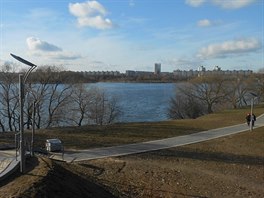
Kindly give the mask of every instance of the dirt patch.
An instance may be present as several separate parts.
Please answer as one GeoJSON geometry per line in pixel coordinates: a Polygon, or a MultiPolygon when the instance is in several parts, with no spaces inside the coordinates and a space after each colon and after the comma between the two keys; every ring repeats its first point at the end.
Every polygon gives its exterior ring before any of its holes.
{"type": "Polygon", "coordinates": [[[73,165],[68,165],[68,169],[72,169],[79,174],[85,174],[88,178],[93,179],[95,183],[100,183],[107,187],[112,193],[118,197],[257,197],[262,198],[264,195],[264,158],[263,154],[264,146],[264,137],[263,128],[253,131],[202,143],[181,147],[151,152],[123,157],[103,159],[84,162],[73,165]]]}
{"type": "Polygon", "coordinates": [[[61,166],[60,164],[43,157],[29,159],[26,165],[27,169],[26,174],[22,175],[20,173],[16,173],[13,177],[3,183],[0,183],[0,198],[12,197],[14,198],[17,197],[21,198],[38,197],[52,198],[61,197],[69,198],[78,197],[108,198],[114,197],[111,193],[107,192],[104,188],[98,185],[79,175],[77,175],[61,166]]]}

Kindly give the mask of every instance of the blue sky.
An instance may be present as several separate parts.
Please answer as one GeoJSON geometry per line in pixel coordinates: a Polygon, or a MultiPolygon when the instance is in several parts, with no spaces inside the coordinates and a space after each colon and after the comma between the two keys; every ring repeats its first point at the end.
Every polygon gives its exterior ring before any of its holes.
{"type": "MultiPolygon", "coordinates": [[[[13,53],[39,65],[59,65],[68,70],[81,71],[99,71],[106,70],[117,71],[136,70],[153,71],[154,63],[161,63],[163,71],[183,70],[196,69],[202,65],[211,71],[216,65],[225,70],[252,70],[256,71],[264,67],[263,49],[264,41],[264,0],[100,0],[96,1],[68,0],[0,0],[0,57],[1,65],[7,62],[17,62],[8,54],[13,53]]],[[[18,69],[23,66],[17,66],[18,69]]]]}

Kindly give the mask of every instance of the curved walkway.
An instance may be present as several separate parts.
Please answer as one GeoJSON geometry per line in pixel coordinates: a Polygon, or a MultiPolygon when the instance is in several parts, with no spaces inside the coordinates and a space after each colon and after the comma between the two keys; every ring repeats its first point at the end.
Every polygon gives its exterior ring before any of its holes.
{"type": "MultiPolygon", "coordinates": [[[[140,153],[150,151],[163,149],[185,145],[204,141],[230,135],[235,134],[249,130],[248,126],[244,123],[242,124],[221,128],[205,131],[188,135],[175,137],[147,142],[131,144],[112,147],[107,147],[94,149],[84,150],[79,150],[74,153],[65,153],[63,157],[62,154],[54,154],[50,156],[51,159],[60,160],[68,162],[75,162],[94,159],[132,154],[140,153]]],[[[19,167],[19,159],[15,160],[15,151],[6,151],[0,150],[0,181],[5,178],[9,175],[19,167]]],[[[264,114],[257,118],[256,126],[253,128],[264,127],[264,114]]]]}
{"type": "MultiPolygon", "coordinates": [[[[84,150],[79,150],[74,153],[65,153],[63,157],[61,154],[55,154],[51,155],[50,159],[62,160],[68,162],[76,162],[80,161],[96,159],[108,157],[119,156],[140,153],[150,151],[163,149],[191,144],[209,140],[221,137],[235,134],[246,131],[249,131],[249,127],[245,124],[242,124],[221,128],[205,131],[188,135],[181,136],[158,140],[140,143],[131,144],[111,147],[107,147],[94,149],[84,150]]],[[[263,114],[257,118],[256,126],[253,128],[256,128],[264,126],[264,114],[263,114]]]]}

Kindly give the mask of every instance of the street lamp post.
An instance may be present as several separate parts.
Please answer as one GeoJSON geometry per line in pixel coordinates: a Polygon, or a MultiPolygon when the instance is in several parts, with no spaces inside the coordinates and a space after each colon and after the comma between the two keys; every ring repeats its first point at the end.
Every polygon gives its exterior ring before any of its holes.
{"type": "Polygon", "coordinates": [[[23,114],[24,100],[25,95],[24,94],[24,86],[27,79],[29,75],[37,66],[34,64],[20,57],[13,54],[10,54],[12,57],[21,62],[31,67],[30,68],[26,73],[24,77],[23,74],[19,74],[19,86],[20,90],[19,94],[20,108],[20,172],[23,173],[25,172],[25,157],[24,132],[24,118],[23,114]]]}
{"type": "Polygon", "coordinates": [[[31,156],[34,156],[34,143],[35,129],[35,121],[36,107],[36,103],[38,102],[34,101],[33,104],[32,119],[32,130],[31,145],[31,156]]]}
{"type": "Polygon", "coordinates": [[[250,131],[254,130],[253,129],[253,124],[254,118],[253,113],[254,99],[258,96],[254,93],[250,93],[253,97],[251,99],[251,107],[250,122],[250,131]]]}

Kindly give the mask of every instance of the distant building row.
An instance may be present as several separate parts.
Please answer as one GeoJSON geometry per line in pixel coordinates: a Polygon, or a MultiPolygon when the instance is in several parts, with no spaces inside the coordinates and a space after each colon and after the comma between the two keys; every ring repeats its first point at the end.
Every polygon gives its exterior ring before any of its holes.
{"type": "MultiPolygon", "coordinates": [[[[129,77],[141,76],[162,75],[172,75],[176,77],[186,78],[198,76],[211,75],[240,75],[247,76],[252,74],[254,72],[251,70],[221,70],[220,66],[215,66],[213,70],[206,70],[206,68],[202,66],[199,67],[198,70],[188,70],[190,71],[182,70],[175,70],[172,72],[161,72],[161,64],[159,63],[155,63],[154,68],[154,72],[144,71],[142,71],[126,70],[125,75],[129,77]]],[[[84,72],[86,77],[87,76],[117,76],[124,75],[117,71],[91,71],[87,72],[84,72]]]]}
{"type": "Polygon", "coordinates": [[[202,66],[197,69],[199,70],[191,70],[187,71],[183,70],[175,70],[173,71],[173,75],[179,77],[193,77],[197,76],[214,75],[240,75],[247,76],[252,74],[254,72],[251,70],[220,70],[222,69],[218,66],[214,66],[216,67],[212,70],[206,70],[205,67],[202,66]]]}
{"type": "Polygon", "coordinates": [[[172,75],[176,77],[181,77],[185,78],[198,76],[211,75],[242,75],[247,76],[253,73],[253,71],[251,70],[220,70],[222,69],[218,66],[215,66],[213,70],[206,70],[206,68],[202,66],[199,67],[198,70],[188,70],[190,71],[182,70],[174,70],[173,73],[167,72],[161,72],[161,64],[159,63],[155,63],[154,68],[154,72],[140,71],[127,70],[126,72],[126,76],[131,76],[150,75],[154,75],[152,74],[159,75],[172,75]]]}
{"type": "Polygon", "coordinates": [[[154,74],[153,72],[145,71],[138,71],[130,70],[126,70],[126,76],[130,76],[130,77],[134,76],[138,76],[151,75],[155,74],[156,75],[160,75],[161,73],[161,63],[155,63],[154,68],[154,74]]]}
{"type": "Polygon", "coordinates": [[[87,71],[89,72],[84,72],[86,76],[120,76],[120,72],[118,71],[87,71]]]}

